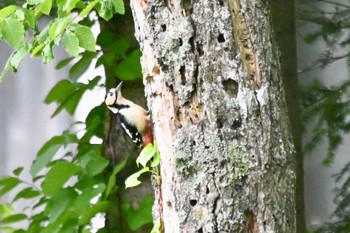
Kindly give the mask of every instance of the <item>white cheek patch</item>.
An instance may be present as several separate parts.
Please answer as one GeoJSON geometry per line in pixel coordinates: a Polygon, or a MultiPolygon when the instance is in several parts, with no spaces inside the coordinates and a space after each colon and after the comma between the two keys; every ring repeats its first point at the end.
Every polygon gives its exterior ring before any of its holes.
{"type": "Polygon", "coordinates": [[[105,101],[106,105],[108,106],[109,105],[113,105],[115,100],[115,98],[113,97],[107,97],[105,101]]]}

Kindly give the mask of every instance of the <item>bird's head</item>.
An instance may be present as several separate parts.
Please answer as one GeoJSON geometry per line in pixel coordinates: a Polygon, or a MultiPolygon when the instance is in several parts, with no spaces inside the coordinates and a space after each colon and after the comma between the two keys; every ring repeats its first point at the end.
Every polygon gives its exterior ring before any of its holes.
{"type": "Polygon", "coordinates": [[[119,94],[120,96],[121,94],[121,92],[122,82],[115,88],[109,89],[106,94],[105,99],[105,103],[107,106],[111,106],[115,104],[116,104],[116,102],[119,94]]]}

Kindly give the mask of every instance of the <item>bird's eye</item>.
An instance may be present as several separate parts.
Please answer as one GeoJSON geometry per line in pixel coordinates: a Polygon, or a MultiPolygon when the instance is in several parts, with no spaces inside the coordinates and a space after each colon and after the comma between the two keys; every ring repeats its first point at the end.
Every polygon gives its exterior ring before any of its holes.
{"type": "Polygon", "coordinates": [[[108,95],[111,96],[114,94],[111,92],[109,92],[108,95]]]}

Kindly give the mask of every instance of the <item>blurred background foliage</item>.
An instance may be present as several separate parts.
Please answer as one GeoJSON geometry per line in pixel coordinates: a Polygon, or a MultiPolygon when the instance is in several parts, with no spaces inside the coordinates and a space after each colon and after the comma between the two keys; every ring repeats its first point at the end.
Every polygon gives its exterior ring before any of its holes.
{"type": "MultiPolygon", "coordinates": [[[[335,85],[329,86],[318,80],[316,76],[314,81],[307,85],[302,85],[302,118],[304,122],[304,129],[310,131],[310,136],[305,143],[305,152],[307,153],[315,149],[317,145],[327,143],[327,155],[323,162],[324,166],[330,166],[334,160],[339,146],[347,142],[343,140],[345,135],[349,133],[350,129],[350,81],[349,77],[342,77],[342,81],[335,85]]],[[[299,24],[311,23],[315,30],[305,35],[304,41],[310,44],[322,41],[326,48],[321,52],[321,56],[313,60],[315,61],[299,72],[305,73],[319,68],[323,69],[328,65],[346,58],[348,71],[350,68],[350,5],[348,1],[330,0],[297,0],[297,20],[299,24]]],[[[350,232],[350,163],[344,165],[344,167],[339,173],[334,175],[335,180],[337,187],[334,191],[336,208],[330,221],[319,228],[314,232],[328,232],[345,233],[350,232]]],[[[326,77],[331,80],[334,77],[326,77]]],[[[334,73],[335,77],[339,74],[334,73]]]]}

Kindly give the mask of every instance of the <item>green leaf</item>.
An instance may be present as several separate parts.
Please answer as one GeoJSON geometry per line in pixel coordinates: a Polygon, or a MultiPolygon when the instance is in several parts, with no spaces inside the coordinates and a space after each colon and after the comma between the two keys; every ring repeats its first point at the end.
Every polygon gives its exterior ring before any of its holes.
{"type": "Polygon", "coordinates": [[[95,0],[91,2],[80,12],[79,16],[83,18],[87,16],[95,6],[98,2],[99,3],[100,0],[95,0]]]}
{"type": "Polygon", "coordinates": [[[57,66],[56,64],[55,69],[59,70],[66,66],[67,65],[75,58],[73,57],[68,58],[64,59],[57,63],[57,66]]]}
{"type": "Polygon", "coordinates": [[[100,174],[108,165],[109,164],[109,160],[108,160],[99,153],[101,152],[94,150],[92,150],[87,153],[83,155],[83,157],[79,159],[80,163],[79,164],[81,167],[82,171],[91,177],[95,176],[96,174],[100,174]]]}
{"type": "Polygon", "coordinates": [[[47,216],[43,211],[39,213],[31,216],[31,219],[28,228],[27,233],[31,233],[40,232],[42,228],[42,223],[47,220],[47,216]]]}
{"type": "Polygon", "coordinates": [[[62,226],[60,230],[60,233],[67,233],[80,232],[82,232],[78,230],[79,225],[77,219],[69,219],[69,220],[65,222],[62,226]]]}
{"type": "Polygon", "coordinates": [[[34,37],[35,39],[38,44],[44,44],[48,43],[49,31],[49,30],[51,26],[51,24],[49,24],[47,25],[43,28],[39,34],[34,37]]]}
{"type": "Polygon", "coordinates": [[[70,18],[68,15],[67,17],[59,18],[55,19],[53,23],[51,25],[50,23],[48,34],[49,32],[49,37],[52,39],[56,39],[56,38],[61,36],[65,29],[66,29],[69,22],[70,18]]]}
{"type": "Polygon", "coordinates": [[[110,202],[106,201],[100,201],[98,202],[90,207],[91,208],[86,209],[84,213],[79,220],[79,224],[84,225],[86,225],[90,223],[92,218],[98,213],[101,212],[105,212],[109,206],[110,204],[110,202]]]}
{"type": "Polygon", "coordinates": [[[63,9],[66,3],[66,0],[56,0],[56,4],[59,12],[59,15],[60,17],[63,11],[63,9]]]}
{"type": "Polygon", "coordinates": [[[115,191],[116,187],[116,175],[126,166],[128,159],[129,158],[125,158],[124,160],[119,163],[113,168],[113,172],[112,173],[109,177],[106,190],[106,198],[115,191]]]}
{"type": "Polygon", "coordinates": [[[144,167],[146,167],[147,162],[150,161],[155,154],[156,152],[154,147],[153,144],[149,144],[145,147],[144,147],[137,159],[136,161],[137,165],[141,164],[144,167]]]}
{"type": "Polygon", "coordinates": [[[15,215],[11,215],[2,219],[1,222],[3,224],[5,224],[17,222],[24,220],[28,218],[25,214],[13,214],[15,215]]]}
{"type": "Polygon", "coordinates": [[[25,33],[23,24],[17,19],[15,18],[10,18],[4,20],[1,26],[1,34],[4,40],[11,46],[16,49],[18,49],[23,43],[23,41],[25,33]]]}
{"type": "Polygon", "coordinates": [[[98,196],[105,191],[106,187],[104,183],[95,184],[92,186],[86,186],[82,191],[81,189],[81,194],[77,197],[74,203],[75,208],[80,211],[82,215],[85,210],[91,206],[91,200],[96,197],[98,196]]]}
{"type": "Polygon", "coordinates": [[[161,231],[161,224],[160,219],[157,219],[157,220],[153,227],[151,231],[151,233],[160,233],[161,231]]]}
{"type": "MultiPolygon", "coordinates": [[[[100,229],[95,233],[109,233],[107,229],[106,228],[102,228],[100,229]]],[[[86,233],[90,233],[88,232],[83,232],[86,233]]]]}
{"type": "Polygon", "coordinates": [[[14,51],[10,56],[11,57],[7,60],[5,65],[1,73],[0,78],[0,83],[4,77],[8,72],[11,68],[10,62],[10,58],[14,55],[14,51]]]}
{"type": "Polygon", "coordinates": [[[16,18],[21,22],[25,21],[25,14],[24,12],[21,8],[17,10],[16,11],[14,15],[14,18],[16,18]]]}
{"type": "Polygon", "coordinates": [[[64,79],[57,83],[50,91],[44,101],[44,103],[49,104],[53,102],[60,103],[61,103],[66,100],[68,96],[69,96],[73,93],[78,89],[78,85],[77,85],[66,79],[64,79]]]}
{"type": "Polygon", "coordinates": [[[22,172],[24,169],[24,167],[20,167],[16,168],[13,172],[13,173],[15,176],[19,176],[22,172]]]}
{"type": "Polygon", "coordinates": [[[92,32],[90,28],[86,26],[78,24],[72,24],[72,28],[71,29],[75,32],[77,37],[79,40],[79,46],[89,51],[95,52],[96,51],[95,46],[96,46],[96,42],[92,32]]]}
{"type": "Polygon", "coordinates": [[[64,79],[56,84],[51,90],[47,96],[44,101],[47,104],[54,102],[55,102],[59,105],[58,107],[53,114],[52,117],[56,116],[61,110],[66,109],[68,113],[73,114],[78,103],[80,99],[81,98],[77,99],[77,97],[82,96],[83,92],[82,90],[78,91],[82,85],[83,84],[78,83],[73,83],[66,79],[64,79]]]}
{"type": "Polygon", "coordinates": [[[112,18],[115,11],[114,12],[114,7],[112,2],[109,0],[100,0],[99,4],[96,5],[96,8],[99,15],[101,17],[107,21],[112,18]]]}
{"type": "Polygon", "coordinates": [[[14,231],[16,230],[11,226],[9,226],[3,225],[5,226],[0,226],[0,229],[2,233],[16,233],[14,231]]]}
{"type": "Polygon", "coordinates": [[[22,183],[18,178],[14,177],[4,177],[0,179],[0,186],[2,186],[2,188],[0,190],[0,197],[2,196],[16,187],[20,184],[22,183]]]}
{"type": "Polygon", "coordinates": [[[115,12],[121,14],[125,14],[125,9],[123,0],[111,0],[112,3],[114,7],[115,12]]]}
{"type": "Polygon", "coordinates": [[[36,23],[37,21],[35,19],[34,12],[31,10],[23,8],[19,9],[24,12],[25,20],[26,23],[30,28],[35,29],[36,27],[36,23]]]}
{"type": "Polygon", "coordinates": [[[154,202],[154,198],[151,194],[147,196],[143,197],[144,198],[140,201],[138,209],[133,209],[131,205],[125,201],[122,205],[122,217],[126,220],[128,225],[132,231],[135,231],[141,227],[146,224],[152,223],[153,219],[152,214],[152,209],[154,202]]]}
{"type": "Polygon", "coordinates": [[[22,46],[19,50],[14,51],[10,56],[7,61],[4,68],[3,69],[0,76],[0,83],[2,79],[6,74],[11,68],[13,72],[16,72],[19,64],[20,62],[25,56],[29,51],[29,47],[28,45],[24,45],[26,46],[22,46]]]}
{"type": "Polygon", "coordinates": [[[14,5],[10,5],[5,7],[1,9],[0,10],[0,25],[1,23],[1,22],[10,16],[10,15],[16,11],[17,7],[14,5]]]}
{"type": "Polygon", "coordinates": [[[38,6],[36,6],[34,13],[35,17],[36,17],[41,13],[45,14],[46,15],[50,15],[50,13],[52,6],[52,1],[54,0],[44,0],[40,1],[40,2],[38,6]]]}
{"type": "Polygon", "coordinates": [[[39,172],[44,168],[51,162],[53,157],[60,148],[69,144],[77,142],[78,140],[75,134],[71,134],[65,131],[62,135],[53,137],[49,141],[45,143],[41,149],[39,151],[36,159],[33,163],[30,173],[31,173],[33,177],[36,177],[39,172]]]}
{"type": "Polygon", "coordinates": [[[12,232],[10,233],[25,233],[29,232],[22,229],[18,229],[12,232]]]}
{"type": "Polygon", "coordinates": [[[90,90],[94,88],[97,84],[101,78],[102,77],[96,77],[92,80],[90,80],[88,84],[78,83],[73,83],[68,80],[63,80],[59,83],[61,87],[62,86],[65,85],[67,88],[56,87],[58,86],[58,84],[52,89],[45,100],[45,103],[50,103],[54,101],[58,103],[59,105],[58,107],[53,114],[52,117],[56,116],[58,113],[64,109],[70,114],[73,115],[78,104],[82,96],[85,92],[86,90],[90,90]],[[63,92],[61,91],[64,90],[63,92]]]}
{"type": "Polygon", "coordinates": [[[98,106],[97,106],[91,110],[85,120],[86,128],[86,132],[80,141],[83,142],[89,142],[92,136],[94,136],[98,137],[102,139],[104,137],[104,133],[105,113],[105,106],[106,105],[102,104],[98,106]]]}
{"type": "Polygon", "coordinates": [[[71,31],[66,31],[63,36],[62,41],[63,48],[72,56],[77,57],[79,54],[79,40],[75,33],[71,31]]]}
{"type": "Polygon", "coordinates": [[[40,3],[44,1],[42,0],[27,0],[26,2],[31,5],[35,5],[40,3]]]}
{"type": "Polygon", "coordinates": [[[45,45],[42,51],[43,60],[45,64],[46,64],[50,62],[54,59],[53,52],[53,43],[49,43],[45,45]]]}
{"type": "Polygon", "coordinates": [[[102,31],[98,34],[96,43],[101,46],[106,47],[111,46],[115,40],[115,38],[112,32],[108,30],[104,31],[102,31]]]}
{"type": "Polygon", "coordinates": [[[87,70],[96,54],[92,52],[84,52],[82,55],[81,59],[73,65],[69,72],[69,78],[73,81],[77,81],[77,80],[81,75],[85,73],[86,69],[87,70]]]}
{"type": "Polygon", "coordinates": [[[59,220],[60,216],[64,215],[65,212],[68,212],[68,209],[72,206],[75,199],[77,198],[78,194],[71,188],[67,188],[58,192],[55,196],[50,199],[45,209],[45,212],[49,220],[49,223],[54,223],[58,224],[63,223],[62,218],[60,219],[59,220]]]}
{"type": "Polygon", "coordinates": [[[129,54],[124,60],[120,62],[116,68],[116,72],[115,70],[117,76],[122,78],[122,80],[131,80],[138,79],[142,77],[140,58],[142,54],[139,50],[135,50],[129,54]]]}
{"type": "Polygon", "coordinates": [[[32,57],[37,56],[40,51],[40,54],[45,46],[45,44],[43,43],[38,45],[32,50],[31,55],[32,57]]]}
{"type": "Polygon", "coordinates": [[[79,0],[66,0],[64,6],[63,5],[63,9],[66,13],[70,13],[72,10],[73,9],[74,9],[79,0]]]}
{"type": "Polygon", "coordinates": [[[13,70],[17,70],[19,64],[28,53],[29,51],[28,46],[23,46],[18,50],[13,53],[13,54],[10,58],[10,64],[13,70]]]}
{"type": "Polygon", "coordinates": [[[124,57],[128,50],[130,49],[131,45],[132,42],[131,42],[130,38],[126,37],[124,37],[117,40],[112,44],[113,48],[113,52],[122,57],[124,57]]]}
{"type": "Polygon", "coordinates": [[[64,184],[80,170],[78,166],[65,160],[61,160],[56,162],[55,162],[47,174],[45,179],[43,183],[42,182],[43,193],[46,195],[50,196],[54,196],[58,194],[61,189],[62,189],[64,184]]]}
{"type": "Polygon", "coordinates": [[[13,212],[13,208],[11,204],[5,203],[7,204],[0,203],[0,219],[6,216],[8,216],[12,214],[13,212]]]}
{"type": "Polygon", "coordinates": [[[29,199],[37,197],[41,194],[39,191],[34,189],[30,187],[29,187],[27,188],[26,188],[19,192],[17,194],[15,197],[12,202],[14,202],[22,198],[25,199],[29,199]]]}
{"type": "Polygon", "coordinates": [[[157,167],[160,163],[160,154],[156,141],[154,141],[153,146],[154,144],[155,153],[153,157],[153,159],[151,163],[151,167],[157,167]]]}
{"type": "Polygon", "coordinates": [[[71,95],[69,96],[68,97],[65,101],[60,104],[52,115],[51,117],[54,117],[64,109],[71,115],[73,115],[81,99],[81,98],[85,92],[85,89],[81,88],[77,90],[71,95]]]}
{"type": "Polygon", "coordinates": [[[34,177],[32,181],[35,182],[37,181],[45,178],[45,175],[40,175],[35,177],[34,177]]]}
{"type": "Polygon", "coordinates": [[[125,181],[125,186],[126,186],[125,188],[133,187],[137,186],[141,183],[138,179],[142,174],[147,172],[149,171],[149,167],[144,167],[144,168],[128,177],[125,181]]]}

